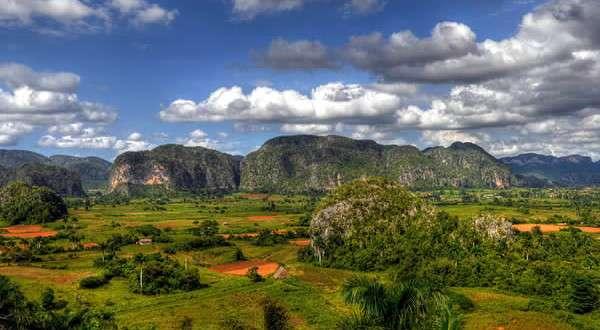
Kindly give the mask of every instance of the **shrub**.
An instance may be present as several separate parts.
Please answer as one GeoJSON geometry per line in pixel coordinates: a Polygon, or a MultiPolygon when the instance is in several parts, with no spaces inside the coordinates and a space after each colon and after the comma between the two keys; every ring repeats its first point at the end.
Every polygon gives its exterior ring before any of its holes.
{"type": "Polygon", "coordinates": [[[255,245],[260,246],[272,246],[278,244],[284,243],[287,240],[285,236],[276,234],[271,231],[272,230],[266,229],[262,229],[259,233],[254,243],[255,245]]]}
{"type": "Polygon", "coordinates": [[[595,289],[594,285],[590,279],[586,277],[579,276],[574,278],[571,285],[571,292],[569,297],[572,311],[578,314],[583,314],[588,313],[594,310],[598,303],[598,294],[595,289]]]}
{"type": "Polygon", "coordinates": [[[264,324],[266,330],[286,330],[291,328],[289,321],[289,315],[285,307],[275,300],[271,298],[267,297],[262,303],[264,316],[264,324]]]}
{"type": "Polygon", "coordinates": [[[56,300],[55,293],[54,295],[54,290],[53,290],[49,288],[42,293],[41,298],[41,305],[43,309],[48,311],[55,310],[59,310],[66,307],[68,303],[64,300],[56,300]]]}
{"type": "Polygon", "coordinates": [[[210,236],[214,236],[218,233],[219,229],[219,225],[217,221],[215,220],[204,220],[196,227],[191,229],[191,231],[194,235],[203,237],[210,236]]]}
{"type": "Polygon", "coordinates": [[[227,330],[245,330],[250,328],[246,326],[246,325],[241,319],[238,315],[233,314],[231,315],[226,315],[222,320],[220,323],[222,329],[227,330]]]}
{"type": "Polygon", "coordinates": [[[234,254],[234,260],[237,261],[242,261],[247,260],[246,256],[244,255],[242,250],[238,247],[236,247],[234,254]]]}
{"type": "Polygon", "coordinates": [[[180,329],[183,330],[192,330],[193,328],[193,319],[187,316],[185,316],[181,322],[180,325],[180,329]]]}
{"type": "Polygon", "coordinates": [[[86,277],[80,280],[79,285],[80,288],[85,289],[93,289],[98,288],[108,283],[109,281],[107,277],[105,276],[89,276],[91,277],[86,277]]]}
{"type": "Polygon", "coordinates": [[[254,266],[249,269],[246,275],[251,281],[255,283],[262,282],[264,281],[264,279],[258,272],[258,267],[254,266]]]}
{"type": "Polygon", "coordinates": [[[147,295],[151,295],[181,291],[191,291],[202,287],[198,274],[197,269],[186,269],[176,261],[163,257],[159,254],[143,255],[140,254],[135,256],[133,260],[128,261],[130,271],[128,273],[129,282],[131,291],[147,295]]]}
{"type": "Polygon", "coordinates": [[[22,293],[19,287],[7,278],[0,275],[0,314],[2,318],[0,321],[0,328],[5,329],[115,329],[116,325],[112,314],[96,310],[89,308],[73,310],[69,308],[65,308],[67,303],[63,301],[56,301],[52,290],[46,290],[42,296],[41,303],[28,300],[22,293]]]}

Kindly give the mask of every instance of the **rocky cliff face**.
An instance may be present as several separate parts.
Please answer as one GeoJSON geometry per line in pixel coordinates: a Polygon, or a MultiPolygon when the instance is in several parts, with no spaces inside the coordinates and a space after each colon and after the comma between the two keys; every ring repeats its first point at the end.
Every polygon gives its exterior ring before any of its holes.
{"type": "Polygon", "coordinates": [[[456,142],[447,148],[441,147],[431,148],[424,150],[425,156],[431,159],[437,168],[437,174],[434,182],[434,186],[448,187],[473,187],[496,188],[508,188],[511,184],[511,174],[509,169],[479,146],[471,143],[466,143],[456,142]]]}
{"type": "Polygon", "coordinates": [[[238,188],[240,179],[240,161],[237,157],[200,147],[187,147],[176,145],[164,145],[150,151],[130,152],[120,155],[113,164],[109,181],[109,191],[133,194],[143,193],[145,189],[159,187],[174,191],[185,191],[194,193],[203,192],[229,192],[234,191],[238,188]]]}
{"type": "Polygon", "coordinates": [[[448,148],[433,148],[422,152],[411,146],[384,146],[372,141],[362,141],[336,136],[319,137],[315,136],[289,136],[275,138],[264,144],[259,150],[248,155],[243,161],[241,185],[241,190],[292,193],[322,192],[358,178],[370,176],[380,176],[395,180],[405,185],[416,188],[463,187],[485,187],[504,188],[510,186],[510,170],[478,146],[471,144],[457,143],[448,148]]]}

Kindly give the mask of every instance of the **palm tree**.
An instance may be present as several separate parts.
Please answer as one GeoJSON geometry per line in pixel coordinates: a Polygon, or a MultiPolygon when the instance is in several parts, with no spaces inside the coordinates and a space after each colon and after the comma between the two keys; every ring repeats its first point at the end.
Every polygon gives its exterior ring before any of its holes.
{"type": "Polygon", "coordinates": [[[449,306],[448,300],[444,295],[428,286],[415,281],[397,282],[386,285],[375,279],[363,276],[355,276],[346,281],[342,288],[342,292],[345,302],[357,306],[358,310],[352,317],[342,321],[339,328],[348,329],[375,329],[398,330],[421,328],[453,330],[460,328],[460,320],[449,306]]]}

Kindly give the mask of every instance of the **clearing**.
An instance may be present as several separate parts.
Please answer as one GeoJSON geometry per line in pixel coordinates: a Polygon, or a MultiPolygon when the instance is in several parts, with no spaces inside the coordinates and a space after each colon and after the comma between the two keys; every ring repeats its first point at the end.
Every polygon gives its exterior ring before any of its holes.
{"type": "Polygon", "coordinates": [[[274,273],[281,266],[277,263],[263,260],[253,260],[251,261],[241,261],[233,263],[224,264],[212,267],[210,270],[221,273],[231,275],[236,275],[245,276],[252,267],[258,267],[258,273],[262,276],[268,276],[274,273]]]}
{"type": "Polygon", "coordinates": [[[6,237],[25,238],[52,237],[57,236],[57,231],[49,230],[39,225],[17,225],[13,226],[0,229],[8,233],[0,235],[6,237]]]}
{"type": "MultiPolygon", "coordinates": [[[[522,232],[528,232],[532,231],[534,227],[539,227],[543,233],[549,233],[558,232],[561,230],[569,227],[568,225],[544,224],[518,224],[511,227],[522,232]]],[[[587,233],[598,234],[600,233],[600,228],[592,227],[575,227],[587,233]]]]}

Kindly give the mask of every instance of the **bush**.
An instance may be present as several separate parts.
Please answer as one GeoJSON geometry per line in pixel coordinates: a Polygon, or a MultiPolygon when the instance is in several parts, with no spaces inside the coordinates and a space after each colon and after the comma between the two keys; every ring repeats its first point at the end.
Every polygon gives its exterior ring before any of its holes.
{"type": "Polygon", "coordinates": [[[92,276],[81,279],[79,283],[79,287],[83,289],[93,289],[98,288],[108,283],[109,279],[105,276],[92,276]]]}
{"type": "Polygon", "coordinates": [[[258,272],[258,267],[254,266],[255,267],[250,268],[247,273],[247,277],[253,282],[256,283],[265,281],[264,280],[264,279],[258,272]]]}
{"type": "Polygon", "coordinates": [[[73,310],[69,308],[65,308],[68,304],[63,301],[56,301],[53,290],[47,290],[43,293],[41,303],[28,300],[22,293],[19,287],[7,278],[0,275],[0,314],[2,317],[0,320],[0,328],[5,329],[115,329],[116,325],[112,314],[99,311],[89,308],[73,310]]]}
{"type": "Polygon", "coordinates": [[[224,237],[218,236],[213,236],[209,237],[198,237],[186,242],[180,243],[175,244],[164,249],[171,252],[176,251],[188,251],[201,250],[215,247],[226,246],[232,245],[223,238],[224,237]]]}
{"type": "Polygon", "coordinates": [[[54,310],[58,310],[62,309],[66,307],[68,303],[64,300],[56,300],[55,293],[54,295],[54,290],[53,290],[49,288],[42,293],[41,298],[41,305],[43,309],[49,311],[54,310]]]}
{"type": "Polygon", "coordinates": [[[598,303],[598,294],[592,282],[589,278],[580,276],[573,279],[571,286],[570,301],[571,309],[574,313],[581,314],[589,313],[595,309],[598,303]]]}
{"type": "Polygon", "coordinates": [[[289,322],[289,315],[285,307],[283,307],[280,303],[276,301],[271,298],[266,298],[263,302],[264,324],[266,330],[284,330],[291,329],[289,322]]]}
{"type": "Polygon", "coordinates": [[[238,315],[233,314],[231,315],[227,315],[221,320],[220,325],[222,329],[227,330],[245,330],[250,328],[246,326],[246,325],[241,319],[238,315]]]}
{"type": "Polygon", "coordinates": [[[144,255],[138,254],[134,258],[128,262],[130,271],[128,273],[130,288],[131,292],[141,293],[145,295],[151,295],[175,292],[176,291],[191,291],[202,287],[198,274],[197,269],[186,269],[181,265],[175,261],[161,256],[160,254],[144,255]]]}
{"type": "Polygon", "coordinates": [[[63,218],[67,215],[67,206],[63,199],[57,194],[48,188],[31,186],[21,182],[13,182],[0,190],[0,219],[4,219],[11,224],[19,224],[23,223],[34,224],[50,222],[63,218]]]}
{"type": "Polygon", "coordinates": [[[278,244],[280,244],[286,242],[286,237],[282,235],[274,234],[271,230],[267,229],[262,229],[259,233],[254,243],[255,245],[260,246],[272,246],[278,244]]]}
{"type": "Polygon", "coordinates": [[[247,257],[244,255],[242,250],[238,247],[235,248],[234,256],[234,260],[237,261],[242,261],[247,260],[247,257]]]}
{"type": "Polygon", "coordinates": [[[202,237],[210,237],[214,236],[218,233],[219,229],[219,225],[217,221],[215,220],[204,220],[196,227],[191,229],[191,231],[194,235],[202,237]]]}

